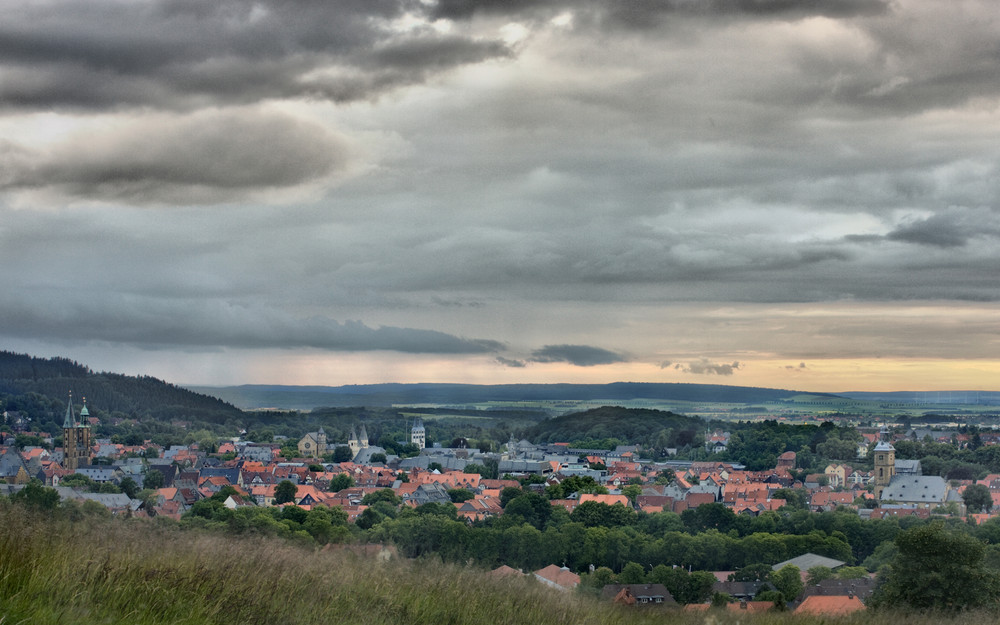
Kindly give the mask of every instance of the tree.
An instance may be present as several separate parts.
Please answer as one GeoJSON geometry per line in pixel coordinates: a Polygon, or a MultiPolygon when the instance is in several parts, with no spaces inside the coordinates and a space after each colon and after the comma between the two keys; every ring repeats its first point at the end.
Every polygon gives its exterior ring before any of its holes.
{"type": "Polygon", "coordinates": [[[282,480],[275,488],[274,504],[278,505],[291,502],[294,502],[294,497],[298,490],[295,484],[288,480],[282,480]]]}
{"type": "Polygon", "coordinates": [[[508,486],[509,487],[504,487],[500,494],[500,504],[503,509],[509,502],[519,496],[524,492],[521,488],[508,486]]]}
{"type": "Polygon", "coordinates": [[[774,603],[774,608],[779,611],[783,611],[785,608],[785,602],[783,594],[776,590],[763,590],[755,596],[755,601],[770,601],[774,603]]]}
{"type": "Polygon", "coordinates": [[[962,495],[963,500],[969,512],[988,512],[992,507],[992,497],[990,491],[986,486],[979,484],[973,484],[966,487],[962,495]]]}
{"type": "Polygon", "coordinates": [[[771,497],[774,499],[782,499],[786,501],[784,508],[804,510],[808,510],[808,492],[804,489],[799,489],[783,488],[775,490],[771,497]]]}
{"type": "Polygon", "coordinates": [[[428,502],[418,506],[413,510],[419,515],[430,515],[447,517],[453,520],[457,518],[457,510],[455,506],[451,504],[428,502]]]}
{"type": "Polygon", "coordinates": [[[676,478],[675,472],[671,469],[664,469],[660,473],[655,480],[655,483],[659,485],[668,485],[673,482],[676,478]]]}
{"type": "Polygon", "coordinates": [[[23,488],[10,496],[11,501],[18,502],[36,510],[45,511],[49,511],[53,510],[58,506],[60,499],[58,492],[55,489],[44,487],[40,481],[36,479],[31,479],[23,488]]]}
{"type": "Polygon", "coordinates": [[[368,506],[358,517],[355,523],[359,528],[366,530],[370,529],[387,518],[386,516],[378,511],[374,508],[368,506]]]}
{"type": "Polygon", "coordinates": [[[155,490],[164,487],[164,474],[157,470],[152,468],[147,468],[144,477],[143,484],[143,488],[155,490]]]}
{"type": "Polygon", "coordinates": [[[89,490],[94,484],[90,478],[82,474],[76,473],[72,473],[74,474],[68,475],[60,480],[60,486],[73,488],[80,487],[84,487],[89,490]]]}
{"type": "Polygon", "coordinates": [[[864,567],[858,566],[842,566],[835,573],[837,579],[863,579],[868,577],[868,572],[864,567]]]}
{"type": "Polygon", "coordinates": [[[394,506],[399,504],[402,500],[395,493],[392,489],[386,488],[369,493],[363,497],[361,502],[363,505],[370,506],[374,505],[379,502],[387,502],[394,506]]]}
{"type": "Polygon", "coordinates": [[[385,453],[373,453],[370,457],[370,464],[385,464],[387,461],[387,457],[385,453]]]}
{"type": "Polygon", "coordinates": [[[450,498],[453,503],[461,503],[474,498],[476,496],[470,490],[463,488],[458,488],[454,489],[449,489],[447,492],[450,498]]]}
{"type": "Polygon", "coordinates": [[[504,509],[504,515],[520,515],[528,523],[541,530],[552,514],[552,506],[544,496],[533,492],[523,492],[520,495],[510,500],[504,509]]]}
{"type": "Polygon", "coordinates": [[[354,486],[354,480],[348,473],[340,473],[332,478],[329,485],[329,490],[333,492],[338,492],[344,489],[354,486]]]}
{"type": "Polygon", "coordinates": [[[958,531],[946,530],[942,523],[935,522],[900,532],[894,541],[899,551],[890,564],[881,584],[870,601],[873,606],[881,608],[909,607],[919,609],[959,610],[979,607],[995,602],[1000,595],[1000,579],[995,571],[987,570],[984,564],[985,545],[974,537],[958,531]]]}
{"type": "Polygon", "coordinates": [[[709,529],[716,529],[724,533],[734,526],[736,516],[732,509],[726,507],[720,503],[709,503],[682,511],[681,518],[685,525],[692,534],[702,532],[709,529]]]}
{"type": "Polygon", "coordinates": [[[772,574],[771,580],[776,589],[781,593],[786,603],[794,601],[797,596],[802,593],[804,586],[801,577],[799,568],[793,565],[787,565],[772,574]]]}
{"type": "Polygon", "coordinates": [[[606,585],[615,583],[616,579],[613,571],[607,567],[601,566],[588,575],[585,576],[583,582],[588,586],[599,592],[606,585]]]}
{"type": "Polygon", "coordinates": [[[126,476],[120,481],[119,486],[120,490],[127,495],[130,499],[134,499],[139,490],[138,484],[130,476],[126,476]]]}
{"type": "Polygon", "coordinates": [[[223,503],[231,496],[240,497],[239,493],[234,486],[227,484],[221,488],[214,494],[210,498],[223,503]]]}
{"type": "Polygon", "coordinates": [[[618,583],[623,584],[640,584],[646,581],[645,571],[641,565],[635,562],[628,562],[623,568],[621,572],[618,576],[618,583]]]}
{"type": "Polygon", "coordinates": [[[731,595],[721,592],[714,592],[712,596],[710,604],[712,608],[725,608],[734,599],[731,595]]]}
{"type": "Polygon", "coordinates": [[[637,497],[642,494],[642,490],[641,486],[630,484],[622,489],[622,493],[626,496],[633,505],[635,505],[637,497]]]}
{"type": "Polygon", "coordinates": [[[333,453],[333,462],[337,463],[348,462],[353,459],[353,453],[348,445],[340,445],[335,447],[333,453]]]}
{"type": "Polygon", "coordinates": [[[822,566],[816,566],[808,569],[807,574],[806,585],[813,586],[824,580],[829,579],[834,577],[834,571],[828,567],[822,566]]]}
{"type": "Polygon", "coordinates": [[[773,572],[771,566],[763,563],[755,563],[744,567],[736,571],[728,577],[730,581],[750,582],[759,581],[769,581],[773,572]]]}

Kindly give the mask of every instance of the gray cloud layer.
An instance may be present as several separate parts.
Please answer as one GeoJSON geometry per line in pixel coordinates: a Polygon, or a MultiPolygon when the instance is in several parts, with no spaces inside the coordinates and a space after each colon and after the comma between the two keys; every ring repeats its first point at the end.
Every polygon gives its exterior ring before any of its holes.
{"type": "Polygon", "coordinates": [[[10,146],[0,150],[0,187],[12,190],[48,189],[72,197],[125,201],[134,204],[161,203],[208,203],[238,199],[269,189],[293,187],[327,177],[344,168],[351,157],[347,142],[318,125],[303,122],[287,115],[255,111],[204,112],[182,117],[146,116],[113,129],[74,136],[44,151],[10,146]]]}
{"type": "Polygon", "coordinates": [[[0,89],[0,103],[9,108],[32,109],[43,107],[117,108],[133,105],[190,108],[212,103],[250,103],[276,97],[314,98],[347,101],[371,97],[400,86],[418,83],[438,71],[508,54],[502,43],[423,30],[402,33],[391,25],[420,4],[399,0],[303,2],[221,0],[209,3],[192,0],[157,0],[137,4],[97,0],[90,2],[7,3],[0,29],[0,55],[5,65],[5,78],[0,89]]]}
{"type": "Polygon", "coordinates": [[[884,13],[889,3],[885,0],[844,0],[837,2],[826,2],[822,0],[706,0],[693,2],[689,0],[636,0],[625,3],[610,3],[595,1],[565,0],[438,0],[431,13],[435,18],[468,19],[478,14],[525,15],[548,15],[571,9],[601,16],[603,22],[643,29],[650,29],[658,25],[664,17],[677,15],[714,17],[727,16],[761,16],[793,19],[814,16],[839,18],[884,13]]]}
{"type": "Polygon", "coordinates": [[[583,367],[627,362],[628,359],[620,354],[598,347],[583,345],[547,345],[532,352],[531,361],[539,363],[552,363],[563,362],[583,367]]]}
{"type": "Polygon", "coordinates": [[[0,30],[0,286],[5,295],[3,333],[26,337],[53,336],[185,345],[287,346],[491,355],[491,364],[520,370],[533,362],[591,365],[672,361],[663,374],[736,375],[752,353],[798,362],[843,344],[842,353],[945,354],[957,348],[988,354],[989,324],[887,319],[863,312],[916,302],[1000,302],[1000,228],[999,24],[993,2],[762,0],[598,2],[464,0],[315,2],[154,0],[146,3],[8,3],[0,30]],[[802,316],[712,317],[717,307],[852,302],[860,314],[826,319],[802,316]],[[687,303],[701,307],[684,322],[700,331],[659,331],[687,303]],[[62,317],[52,293],[71,294],[76,308],[62,317]],[[650,310],[664,311],[660,322],[637,323],[650,310]],[[17,133],[20,127],[39,127],[38,137],[17,133]]]}
{"type": "Polygon", "coordinates": [[[315,348],[340,351],[388,350],[416,354],[473,354],[497,352],[505,347],[497,341],[464,338],[437,331],[389,326],[371,327],[359,321],[338,322],[326,317],[297,318],[248,306],[239,306],[218,302],[167,301],[135,297],[123,298],[106,301],[77,302],[52,300],[45,306],[31,306],[16,302],[0,302],[0,314],[5,320],[5,333],[10,336],[37,337],[75,341],[101,341],[129,343],[149,348],[168,346],[221,346],[246,349],[263,348],[315,348]]]}
{"type": "Polygon", "coordinates": [[[725,376],[731,376],[743,366],[737,361],[730,363],[714,363],[703,359],[686,365],[677,364],[675,368],[685,373],[698,374],[705,374],[725,376]]]}

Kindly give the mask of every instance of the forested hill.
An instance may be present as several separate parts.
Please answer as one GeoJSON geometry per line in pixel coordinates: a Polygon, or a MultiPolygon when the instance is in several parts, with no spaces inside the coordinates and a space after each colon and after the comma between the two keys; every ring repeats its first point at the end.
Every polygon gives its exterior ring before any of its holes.
{"type": "Polygon", "coordinates": [[[226,387],[189,387],[194,390],[216,396],[244,408],[271,407],[308,410],[314,407],[381,406],[431,404],[455,405],[484,403],[494,401],[576,401],[597,400],[618,401],[642,399],[700,402],[760,403],[785,399],[800,394],[801,391],[720,385],[673,383],[642,383],[621,382],[608,384],[519,384],[497,385],[447,384],[387,384],[332,386],[249,385],[226,387]]]}
{"type": "Polygon", "coordinates": [[[64,358],[45,359],[0,350],[0,398],[4,399],[6,408],[14,410],[31,408],[35,411],[44,406],[46,413],[58,413],[60,404],[64,410],[69,391],[73,391],[74,403],[79,403],[84,396],[92,408],[107,413],[117,412],[130,417],[150,417],[162,419],[183,418],[219,423],[223,423],[230,418],[242,416],[242,412],[234,406],[216,398],[190,391],[149,376],[135,376],[93,371],[83,365],[64,358]]]}
{"type": "Polygon", "coordinates": [[[600,446],[605,439],[618,439],[657,448],[672,447],[681,447],[692,444],[707,425],[702,419],[649,409],[635,409],[607,406],[581,412],[569,414],[543,421],[527,430],[526,436],[529,440],[541,443],[567,442],[572,443],[587,442],[583,446],[600,446]]]}

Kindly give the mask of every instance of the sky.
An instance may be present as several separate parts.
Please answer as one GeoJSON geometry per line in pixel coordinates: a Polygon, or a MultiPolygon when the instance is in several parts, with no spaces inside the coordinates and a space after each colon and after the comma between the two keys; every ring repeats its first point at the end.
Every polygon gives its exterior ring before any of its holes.
{"type": "Polygon", "coordinates": [[[1000,16],[991,0],[264,0],[0,0],[0,349],[76,359],[94,369],[157,376],[178,384],[358,384],[382,382],[687,382],[787,388],[810,391],[1000,389],[1000,16]]]}

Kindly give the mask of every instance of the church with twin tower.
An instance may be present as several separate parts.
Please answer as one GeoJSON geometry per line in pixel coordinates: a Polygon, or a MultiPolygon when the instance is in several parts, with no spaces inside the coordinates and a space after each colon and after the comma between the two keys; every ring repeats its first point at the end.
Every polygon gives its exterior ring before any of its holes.
{"type": "Polygon", "coordinates": [[[91,458],[91,429],[88,422],[89,414],[86,404],[86,398],[83,399],[83,404],[78,421],[74,414],[73,407],[72,392],[70,392],[63,427],[63,447],[64,451],[63,468],[70,471],[75,471],[81,466],[89,465],[91,458]]]}

